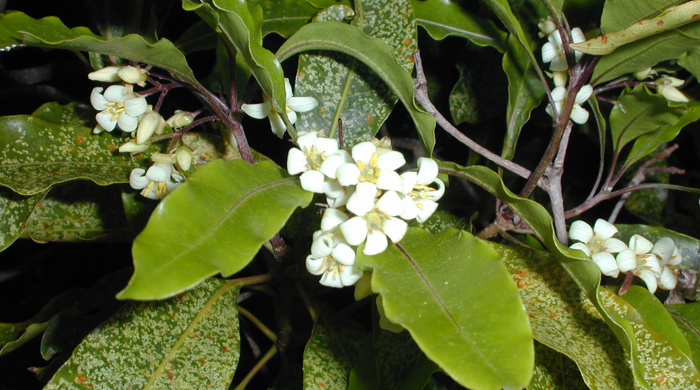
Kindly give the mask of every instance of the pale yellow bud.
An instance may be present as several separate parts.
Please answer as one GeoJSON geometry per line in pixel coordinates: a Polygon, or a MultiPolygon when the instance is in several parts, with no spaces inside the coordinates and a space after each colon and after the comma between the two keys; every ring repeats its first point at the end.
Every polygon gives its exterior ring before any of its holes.
{"type": "Polygon", "coordinates": [[[166,122],[174,129],[182,128],[189,125],[194,122],[194,117],[191,113],[184,111],[180,110],[176,110],[174,115],[169,118],[166,122]]]}
{"type": "Polygon", "coordinates": [[[139,68],[131,66],[127,66],[121,68],[118,72],[118,77],[122,79],[125,82],[131,84],[136,84],[142,87],[145,86],[145,82],[148,77],[148,72],[144,69],[139,68]]]}
{"type": "Polygon", "coordinates": [[[193,158],[193,152],[189,147],[185,145],[181,145],[177,150],[175,154],[176,163],[182,172],[189,170],[191,166],[193,158]]]}
{"type": "Polygon", "coordinates": [[[94,71],[88,74],[88,77],[90,80],[102,82],[115,82],[120,81],[120,76],[119,78],[118,73],[122,67],[120,66],[109,66],[104,68],[94,71]]]}
{"type": "Polygon", "coordinates": [[[150,142],[143,144],[139,144],[134,141],[135,140],[131,140],[126,143],[120,146],[119,148],[119,152],[124,153],[140,153],[146,150],[150,146],[150,142]]]}
{"type": "Polygon", "coordinates": [[[140,121],[137,129],[136,140],[137,144],[143,144],[147,142],[153,135],[160,126],[164,126],[164,122],[162,116],[158,113],[152,111],[144,115],[144,116],[140,121]]]}

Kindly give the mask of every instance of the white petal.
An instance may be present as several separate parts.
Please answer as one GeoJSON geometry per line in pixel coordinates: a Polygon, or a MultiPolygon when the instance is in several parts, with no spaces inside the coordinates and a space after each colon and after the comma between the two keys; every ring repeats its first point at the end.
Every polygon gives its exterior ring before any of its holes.
{"type": "Polygon", "coordinates": [[[123,102],[126,97],[126,88],[120,85],[113,85],[105,89],[104,96],[108,101],[113,102],[123,102]]]}
{"type": "Polygon", "coordinates": [[[136,168],[131,171],[130,175],[130,179],[129,183],[132,188],[138,190],[143,189],[147,185],[150,180],[145,177],[146,170],[142,168],[136,168]]]}
{"type": "Polygon", "coordinates": [[[109,132],[111,132],[115,128],[117,124],[117,120],[112,120],[112,114],[104,112],[99,112],[101,113],[96,114],[96,120],[99,125],[100,126],[105,130],[109,132]]]}
{"type": "Polygon", "coordinates": [[[267,101],[263,103],[253,104],[242,104],[241,109],[249,116],[258,119],[262,119],[266,117],[270,114],[271,110],[271,102],[267,101]]]}
{"type": "Polygon", "coordinates": [[[354,250],[350,246],[341,243],[334,248],[332,252],[332,257],[341,264],[348,266],[355,264],[355,257],[356,255],[354,250]]]}
{"type": "Polygon", "coordinates": [[[126,132],[132,132],[137,129],[139,121],[137,117],[131,116],[125,113],[122,113],[117,120],[118,125],[120,129],[126,132]]]}
{"type": "Polygon", "coordinates": [[[354,192],[354,188],[342,187],[344,190],[342,194],[336,197],[327,196],[327,202],[329,206],[334,208],[341,207],[346,205],[349,198],[354,192]]]}
{"type": "Polygon", "coordinates": [[[570,118],[573,122],[578,124],[582,124],[586,123],[589,117],[589,112],[585,109],[583,108],[579,105],[574,105],[571,112],[570,118]]]}
{"type": "Polygon", "coordinates": [[[138,144],[142,144],[149,140],[155,132],[162,119],[159,113],[155,112],[150,112],[143,117],[139,122],[136,135],[136,141],[138,144]]]}
{"type": "Polygon", "coordinates": [[[93,88],[90,96],[90,100],[91,104],[96,110],[101,111],[107,109],[107,105],[108,101],[102,94],[103,88],[99,87],[93,88]]]}
{"type": "Polygon", "coordinates": [[[424,157],[418,158],[417,164],[418,168],[417,183],[422,184],[428,185],[432,183],[437,178],[438,172],[438,166],[436,162],[432,159],[424,157]]]}
{"type": "Polygon", "coordinates": [[[671,238],[667,237],[663,237],[656,242],[650,252],[658,256],[661,264],[667,264],[676,247],[674,242],[671,238]]]}
{"type": "Polygon", "coordinates": [[[629,244],[629,248],[633,250],[637,254],[645,254],[650,252],[653,247],[653,245],[650,241],[643,237],[635,233],[630,239],[629,244]]]}
{"type": "Polygon", "coordinates": [[[315,98],[311,97],[292,97],[287,100],[287,108],[294,111],[299,112],[306,112],[311,110],[317,107],[318,103],[315,98]]]}
{"type": "Polygon", "coordinates": [[[401,192],[406,195],[413,190],[417,183],[417,172],[405,172],[400,175],[402,182],[402,188],[401,192]]]}
{"type": "Polygon", "coordinates": [[[581,104],[585,102],[589,99],[592,94],[593,90],[592,86],[587,84],[582,87],[576,95],[575,100],[576,103],[581,104]]]}
{"type": "Polygon", "coordinates": [[[658,92],[669,101],[678,102],[688,102],[689,100],[685,95],[676,88],[668,85],[660,85],[656,88],[658,92]]]}
{"type": "Polygon", "coordinates": [[[678,265],[682,263],[682,255],[678,247],[676,247],[672,255],[667,264],[672,265],[678,265]]]}
{"type": "Polygon", "coordinates": [[[119,152],[124,153],[139,153],[144,151],[150,147],[150,143],[138,144],[134,141],[132,140],[127,142],[119,147],[119,152]]]}
{"type": "Polygon", "coordinates": [[[576,28],[571,29],[571,38],[573,43],[577,43],[584,42],[586,39],[584,34],[580,28],[578,27],[574,27],[576,28]]]}
{"type": "MultiPolygon", "coordinates": [[[[319,169],[322,172],[328,177],[332,179],[337,179],[337,172],[338,168],[344,164],[352,163],[352,159],[350,155],[347,151],[343,150],[338,150],[337,152],[326,156],[326,158],[321,165],[319,169]]],[[[359,169],[358,174],[359,176],[359,169]]]]}
{"type": "Polygon", "coordinates": [[[609,253],[605,252],[601,252],[592,255],[591,258],[598,266],[603,274],[609,276],[614,277],[618,277],[619,273],[619,269],[616,261],[614,257],[609,253]]]}
{"type": "Polygon", "coordinates": [[[555,71],[564,71],[568,69],[568,64],[565,56],[564,56],[562,52],[561,54],[553,59],[550,64],[550,70],[555,71]]]}
{"type": "Polygon", "coordinates": [[[405,165],[406,161],[402,153],[395,151],[389,151],[391,152],[384,153],[379,156],[377,166],[384,171],[390,170],[393,171],[405,165]]]}
{"type": "Polygon", "coordinates": [[[368,233],[365,245],[363,252],[366,255],[373,255],[381,253],[387,248],[388,244],[387,238],[385,234],[380,231],[375,230],[368,233]]]}
{"type": "Polygon", "coordinates": [[[569,232],[569,237],[573,240],[579,241],[585,243],[589,243],[593,236],[593,229],[588,224],[583,221],[577,220],[572,223],[569,232]]]}
{"type": "Polygon", "coordinates": [[[404,210],[400,217],[405,220],[410,220],[415,219],[418,215],[419,210],[412,198],[407,196],[402,198],[402,203],[404,210]]]}
{"type": "MultiPolygon", "coordinates": [[[[292,125],[296,123],[297,119],[298,116],[297,116],[296,112],[292,111],[287,113],[287,117],[289,121],[292,125]]],[[[280,119],[281,121],[281,116],[280,119]]],[[[283,121],[282,122],[283,124],[283,121]]]]}
{"type": "Polygon", "coordinates": [[[337,209],[333,208],[327,208],[324,212],[321,221],[321,230],[325,232],[329,231],[334,229],[342,223],[348,220],[348,215],[341,211],[337,209]]]}
{"type": "Polygon", "coordinates": [[[319,281],[320,284],[329,287],[336,288],[340,288],[344,287],[338,273],[337,273],[335,268],[327,270],[319,281]]]}
{"type": "Polygon", "coordinates": [[[170,171],[162,167],[162,164],[154,164],[148,169],[146,173],[146,177],[153,181],[160,182],[164,182],[168,180],[170,176],[170,171]]]}
{"type": "Polygon", "coordinates": [[[125,111],[128,115],[136,117],[141,115],[145,113],[148,107],[148,103],[144,97],[135,97],[137,98],[125,99],[124,104],[125,111]]]}
{"type": "Polygon", "coordinates": [[[407,230],[408,226],[406,222],[398,218],[388,218],[383,221],[382,231],[395,243],[400,241],[404,236],[407,230]]]}
{"type": "Polygon", "coordinates": [[[430,191],[428,195],[432,196],[432,201],[437,201],[441,199],[445,192],[445,186],[441,179],[435,179],[434,183],[437,184],[437,189],[434,191],[430,191]]]}
{"type": "Polygon", "coordinates": [[[416,219],[419,223],[423,223],[432,216],[432,214],[436,211],[438,207],[438,203],[431,200],[420,200],[419,202],[423,208],[418,208],[418,213],[416,219]]]}
{"type": "Polygon", "coordinates": [[[392,170],[381,170],[380,174],[377,180],[376,186],[380,189],[398,191],[402,191],[403,187],[403,182],[399,174],[392,170]]]}
{"type": "Polygon", "coordinates": [[[353,194],[347,201],[346,208],[357,216],[363,216],[375,208],[375,199],[378,190],[374,184],[366,182],[362,182],[357,185],[353,194]]]}
{"type": "Polygon", "coordinates": [[[93,81],[108,82],[115,82],[120,81],[118,74],[119,70],[122,69],[122,66],[108,66],[92,72],[88,74],[88,78],[93,81]]]}
{"type": "Polygon", "coordinates": [[[308,272],[314,275],[318,275],[323,274],[326,270],[328,264],[324,260],[324,258],[316,258],[310,255],[306,258],[306,262],[305,262],[308,272]]]}
{"type": "MultiPolygon", "coordinates": [[[[280,138],[283,138],[286,130],[286,125],[285,125],[281,116],[273,112],[272,111],[268,117],[271,127],[272,132],[280,138]]],[[[290,119],[291,122],[291,118],[290,119]]]]}
{"type": "Polygon", "coordinates": [[[352,148],[351,152],[352,158],[356,161],[362,161],[368,163],[373,155],[376,151],[376,146],[369,141],[365,141],[357,144],[352,148]]]}
{"type": "Polygon", "coordinates": [[[303,189],[310,192],[319,193],[324,193],[324,186],[325,176],[319,171],[310,170],[303,173],[300,177],[301,185],[303,189]]]}
{"type": "Polygon", "coordinates": [[[363,218],[359,217],[354,217],[340,224],[340,229],[346,241],[351,245],[355,246],[359,245],[366,239],[368,231],[367,223],[363,218]]]}
{"type": "Polygon", "coordinates": [[[397,216],[402,214],[404,210],[402,202],[398,194],[394,191],[387,191],[382,195],[376,203],[376,207],[382,212],[390,216],[397,216]]]}
{"type": "Polygon", "coordinates": [[[622,241],[616,238],[609,238],[604,240],[603,247],[603,251],[610,253],[618,253],[628,249],[627,245],[622,241]]]}
{"type": "Polygon", "coordinates": [[[593,231],[597,237],[604,240],[611,237],[617,233],[618,233],[618,229],[614,225],[603,219],[597,219],[594,225],[593,231]]]}
{"type": "Polygon", "coordinates": [[[541,53],[542,55],[542,61],[545,63],[550,62],[557,56],[558,52],[556,46],[550,42],[548,42],[543,45],[541,53]]]}
{"type": "Polygon", "coordinates": [[[576,249],[580,250],[586,254],[586,256],[590,257],[591,256],[590,249],[586,244],[579,242],[577,243],[575,243],[570,246],[571,249],[576,249]]]}
{"type": "Polygon", "coordinates": [[[296,142],[300,149],[305,152],[309,151],[315,146],[315,142],[318,137],[318,133],[314,131],[304,132],[299,134],[296,142]]]}
{"type": "Polygon", "coordinates": [[[353,265],[349,266],[345,265],[340,272],[339,277],[343,286],[350,286],[354,284],[363,276],[363,272],[353,265]]]}
{"type": "Polygon", "coordinates": [[[334,138],[317,137],[314,144],[319,152],[324,153],[327,157],[339,151],[339,147],[338,140],[334,138]]]}
{"type": "Polygon", "coordinates": [[[300,150],[296,148],[291,148],[288,153],[287,166],[288,171],[290,175],[295,175],[304,172],[308,170],[307,164],[308,162],[305,154],[300,150]]]}
{"type": "Polygon", "coordinates": [[[332,252],[334,247],[333,240],[330,236],[324,234],[313,240],[310,251],[312,256],[317,257],[324,257],[329,256],[332,252]]]}
{"type": "Polygon", "coordinates": [[[562,87],[556,87],[551,91],[552,98],[555,102],[559,101],[563,101],[566,98],[567,92],[566,88],[562,87]]]}
{"type": "Polygon", "coordinates": [[[285,99],[288,100],[292,97],[293,97],[293,90],[290,82],[288,78],[284,78],[285,86],[285,99]]]}
{"type": "Polygon", "coordinates": [[[671,290],[675,288],[677,284],[677,277],[668,267],[664,267],[663,271],[658,279],[658,286],[663,289],[667,290],[671,290]]]}
{"type": "Polygon", "coordinates": [[[633,270],[637,267],[637,255],[632,249],[628,249],[621,252],[616,256],[616,260],[618,268],[621,272],[625,272],[633,270]]]}
{"type": "Polygon", "coordinates": [[[358,167],[355,163],[348,163],[346,164],[340,165],[336,171],[336,177],[339,183],[344,186],[356,185],[359,181],[359,177],[361,173],[358,167]]]}
{"type": "Polygon", "coordinates": [[[651,272],[644,270],[637,273],[635,273],[635,275],[641,278],[645,283],[648,289],[651,293],[655,292],[657,288],[657,277],[651,272]]]}
{"type": "Polygon", "coordinates": [[[660,276],[662,272],[665,267],[660,264],[656,255],[649,254],[644,256],[644,260],[645,262],[642,266],[643,269],[647,269],[655,274],[657,277],[660,276]]]}
{"type": "Polygon", "coordinates": [[[126,66],[118,71],[118,77],[122,79],[125,82],[131,84],[136,84],[142,82],[142,75],[141,71],[137,68],[132,66],[126,66]]]}
{"type": "MultiPolygon", "coordinates": [[[[323,188],[322,193],[324,193],[327,197],[336,199],[341,197],[347,193],[346,187],[341,186],[337,181],[325,179],[323,183],[323,188]]],[[[338,206],[330,206],[333,207],[340,207],[338,206]]]]}

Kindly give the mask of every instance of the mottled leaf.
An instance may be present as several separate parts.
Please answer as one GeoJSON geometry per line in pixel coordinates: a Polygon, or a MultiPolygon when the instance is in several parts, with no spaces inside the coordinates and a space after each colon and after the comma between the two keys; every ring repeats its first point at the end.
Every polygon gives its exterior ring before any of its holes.
{"type": "Polygon", "coordinates": [[[476,389],[488,389],[508,386],[521,387],[529,383],[533,362],[532,335],[526,315],[516,289],[497,253],[485,243],[465,232],[449,229],[439,234],[433,235],[419,228],[410,228],[400,244],[390,247],[380,255],[369,256],[359,255],[357,261],[359,266],[372,268],[372,290],[382,296],[384,310],[388,319],[408,330],[425,354],[461,385],[476,389]],[[498,294],[483,294],[484,289],[500,291],[498,294]]]}
{"type": "MultiPolygon", "coordinates": [[[[313,5],[306,1],[294,0],[279,0],[275,1],[259,0],[256,2],[262,7],[263,15],[262,32],[263,36],[273,32],[278,34],[286,38],[290,36],[301,27],[310,22],[313,17],[322,9],[317,5],[313,5]]],[[[330,0],[325,2],[325,6],[323,8],[338,4],[337,1],[330,0]]]]}
{"type": "Polygon", "coordinates": [[[9,189],[0,187],[0,251],[10,246],[21,234],[24,228],[25,223],[32,213],[34,208],[44,197],[47,192],[42,192],[32,196],[22,196],[13,192],[9,189]]]}
{"type": "Polygon", "coordinates": [[[9,187],[23,195],[33,195],[44,191],[54,184],[81,179],[91,180],[100,185],[128,182],[130,172],[134,168],[140,166],[140,158],[114,153],[122,143],[120,139],[108,133],[98,135],[92,134],[92,129],[85,126],[85,120],[76,110],[75,105],[62,106],[56,103],[47,103],[30,115],[0,117],[0,185],[9,187]]]}
{"type": "Polygon", "coordinates": [[[535,346],[535,367],[533,373],[533,377],[527,388],[529,390],[585,390],[596,387],[588,387],[582,378],[578,368],[571,359],[560,353],[536,341],[535,346]]]}
{"type": "Polygon", "coordinates": [[[218,160],[206,165],[193,174],[188,182],[166,197],[155,210],[147,226],[134,242],[133,251],[135,270],[129,285],[117,296],[121,299],[159,299],[171,296],[193,287],[205,279],[218,273],[229,276],[239,271],[251,261],[262,245],[281,229],[296,207],[305,206],[311,201],[312,193],[302,190],[297,178],[288,176],[286,172],[274,164],[266,161],[250,165],[241,160],[226,161],[218,160]]]}
{"type": "Polygon", "coordinates": [[[282,61],[297,53],[312,50],[323,50],[338,51],[352,56],[371,68],[392,90],[400,99],[411,116],[417,128],[425,149],[431,154],[435,141],[434,131],[435,119],[416,104],[414,97],[413,81],[409,73],[397,62],[391,48],[379,39],[369,37],[356,27],[337,22],[329,21],[308,24],[302,28],[283,44],[277,52],[278,58],[282,61]]]}
{"type": "Polygon", "coordinates": [[[476,93],[473,83],[473,72],[461,63],[457,67],[461,75],[453,87],[449,97],[449,105],[452,121],[457,125],[465,123],[473,124],[479,122],[479,112],[477,108],[476,93]]]}
{"type": "Polygon", "coordinates": [[[92,331],[74,351],[70,359],[59,370],[44,389],[129,388],[170,389],[195,387],[218,389],[228,389],[239,359],[240,338],[236,302],[240,286],[237,281],[210,279],[193,290],[165,301],[143,303],[135,302],[128,304],[111,319],[92,331]]]}
{"type": "Polygon", "coordinates": [[[697,367],[700,362],[700,303],[696,302],[684,304],[665,305],[666,310],[669,312],[688,342],[690,347],[693,360],[696,366],[697,367]]]}
{"type": "Polygon", "coordinates": [[[502,30],[498,29],[492,21],[472,14],[465,10],[458,2],[434,0],[411,0],[418,24],[426,30],[433,39],[441,40],[449,36],[456,36],[468,39],[475,44],[482,46],[491,46],[502,52],[505,48],[506,35],[502,30]]]}
{"type": "Polygon", "coordinates": [[[362,340],[366,337],[365,333],[352,326],[351,322],[343,323],[337,322],[332,325],[327,325],[318,320],[314,325],[312,335],[304,350],[303,373],[304,389],[309,390],[321,389],[334,390],[344,390],[348,388],[348,378],[353,362],[356,360],[362,340]]]}

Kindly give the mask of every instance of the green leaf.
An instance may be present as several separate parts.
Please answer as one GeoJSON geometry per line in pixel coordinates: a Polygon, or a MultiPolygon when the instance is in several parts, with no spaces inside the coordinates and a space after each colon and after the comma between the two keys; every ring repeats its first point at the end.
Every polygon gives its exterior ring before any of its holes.
{"type": "Polygon", "coordinates": [[[476,389],[489,389],[509,386],[522,387],[529,382],[533,365],[533,351],[532,336],[527,317],[516,289],[497,253],[485,243],[465,232],[449,229],[440,234],[433,235],[421,229],[411,227],[401,242],[379,255],[371,256],[358,255],[358,266],[372,268],[372,291],[381,294],[385,313],[388,319],[406,328],[423,352],[461,385],[476,389]],[[499,294],[483,294],[483,290],[498,290],[499,294]],[[439,254],[434,248],[440,248],[439,254]]]}
{"type": "Polygon", "coordinates": [[[0,251],[4,250],[12,244],[21,235],[27,220],[36,206],[45,196],[47,192],[42,192],[32,196],[22,196],[17,194],[6,188],[0,187],[0,251]]]}
{"type": "Polygon", "coordinates": [[[372,69],[392,90],[400,99],[411,116],[417,128],[425,149],[431,154],[435,143],[435,118],[420,108],[414,98],[413,79],[396,60],[391,48],[379,39],[368,37],[358,28],[337,22],[328,21],[309,24],[303,27],[281,46],[277,53],[277,57],[282,61],[297,53],[313,50],[323,50],[338,51],[349,55],[359,60],[372,69]]]}
{"type": "Polygon", "coordinates": [[[477,108],[477,100],[475,87],[473,84],[474,72],[468,68],[463,64],[457,64],[457,69],[459,70],[460,76],[456,83],[455,83],[449,96],[449,106],[451,116],[455,126],[465,122],[472,124],[479,122],[479,111],[477,108]]]}
{"type": "Polygon", "coordinates": [[[283,71],[280,64],[272,53],[262,46],[262,35],[261,31],[262,19],[262,9],[258,4],[239,0],[208,0],[201,2],[190,0],[182,0],[183,9],[187,11],[195,11],[219,36],[232,52],[240,54],[260,85],[264,94],[269,97],[276,112],[286,113],[286,96],[283,71]]]}
{"type": "Polygon", "coordinates": [[[331,325],[327,325],[322,321],[317,321],[314,325],[311,337],[304,350],[303,371],[303,376],[304,389],[313,390],[317,389],[338,390],[346,390],[348,386],[348,376],[350,372],[352,363],[356,360],[361,342],[366,335],[350,322],[336,322],[331,325]]]}
{"type": "Polygon", "coordinates": [[[32,18],[20,12],[10,12],[0,16],[0,47],[6,47],[22,44],[32,46],[94,52],[130,59],[153,65],[168,71],[181,80],[197,86],[198,84],[183,54],[168,39],[162,39],[155,43],[149,43],[141,36],[134,34],[108,40],[101,39],[84,27],[68,28],[57,18],[49,17],[38,20],[32,18]]]}
{"type": "Polygon", "coordinates": [[[624,0],[608,0],[604,3],[601,17],[600,26],[604,34],[621,30],[640,20],[647,19],[653,17],[666,8],[679,2],[676,0],[650,0],[642,2],[638,2],[634,7],[630,7],[628,2],[624,0]]]}
{"type": "Polygon", "coordinates": [[[528,36],[523,29],[518,18],[514,14],[507,0],[485,0],[486,3],[510,32],[517,40],[520,44],[522,51],[521,51],[530,61],[533,67],[539,67],[538,61],[531,49],[531,45],[529,41],[528,36]]]}
{"type": "Polygon", "coordinates": [[[506,120],[507,129],[501,156],[507,159],[512,159],[515,153],[516,144],[523,126],[530,118],[531,111],[539,105],[545,96],[545,89],[526,53],[512,35],[508,39],[508,48],[503,58],[502,66],[508,78],[508,89],[509,93],[506,120]]]}
{"type": "Polygon", "coordinates": [[[126,305],[111,319],[92,331],[74,351],[70,359],[59,370],[44,389],[125,388],[140,388],[159,389],[188,388],[198,383],[202,388],[225,389],[229,387],[239,359],[240,339],[236,301],[240,284],[236,281],[210,279],[193,290],[165,301],[143,303],[135,302],[126,305]]]}
{"type": "MultiPolygon", "coordinates": [[[[368,66],[343,53],[326,51],[314,54],[302,54],[299,59],[296,83],[297,94],[314,97],[319,103],[318,107],[301,115],[296,128],[300,131],[327,129],[329,136],[336,137],[339,118],[343,124],[343,144],[347,149],[360,142],[368,140],[375,135],[392,110],[397,100],[396,96],[380,77],[375,74],[368,66]]],[[[412,55],[417,47],[416,25],[411,6],[410,0],[380,0],[363,2],[352,23],[367,36],[379,38],[393,50],[393,55],[403,67],[405,73],[413,69],[412,55]]],[[[344,6],[336,6],[325,10],[318,15],[314,22],[333,21],[341,22],[344,18],[354,15],[354,11],[346,6],[347,12],[336,12],[344,6]]]]}
{"type": "Polygon", "coordinates": [[[433,39],[440,40],[444,39],[448,36],[455,36],[465,38],[480,46],[491,46],[502,52],[505,50],[506,33],[496,27],[491,20],[481,18],[468,12],[458,2],[448,2],[437,0],[411,0],[418,24],[426,30],[433,39]]]}
{"type": "Polygon", "coordinates": [[[666,309],[674,320],[685,337],[689,344],[692,354],[693,360],[696,366],[699,366],[700,360],[700,302],[693,302],[685,304],[665,305],[666,309]]]}
{"type": "Polygon", "coordinates": [[[627,89],[622,93],[612,109],[610,116],[610,130],[615,154],[619,155],[624,147],[629,143],[638,139],[642,136],[648,136],[644,140],[636,142],[632,153],[628,154],[624,162],[624,166],[630,166],[647,154],[653,152],[658,146],[662,144],[661,140],[667,139],[672,135],[671,139],[688,123],[688,119],[698,117],[697,106],[690,115],[685,105],[669,107],[668,102],[663,96],[651,93],[645,85],[640,84],[631,90],[627,89]]]}
{"type": "Polygon", "coordinates": [[[135,272],[127,287],[117,295],[119,299],[159,299],[172,296],[195,286],[205,279],[218,273],[226,277],[238,272],[252,260],[263,243],[273,237],[284,225],[294,209],[308,205],[312,198],[312,193],[302,190],[297,178],[288,176],[286,172],[273,163],[265,161],[250,165],[241,160],[226,161],[218,160],[206,165],[193,174],[188,182],[166,197],[154,212],[145,229],[134,241],[133,252],[135,272]]]}
{"type": "MultiPolygon", "coordinates": [[[[587,385],[582,379],[578,367],[569,359],[562,354],[536,341],[535,346],[535,368],[533,373],[533,377],[527,389],[532,390],[585,390],[597,387],[587,385]]],[[[631,379],[627,387],[632,387],[631,379]]],[[[623,388],[616,385],[612,388],[623,388]]]]}
{"type": "MultiPolygon", "coordinates": [[[[489,244],[498,251],[505,265],[519,290],[528,315],[535,339],[546,346],[563,354],[575,362],[585,383],[592,389],[624,389],[632,387],[633,379],[622,348],[617,341],[615,334],[609,329],[600,314],[587,298],[585,294],[560,265],[548,253],[525,248],[491,243],[489,244]]],[[[536,349],[535,361],[541,361],[536,349]]]]}
{"type": "Polygon", "coordinates": [[[3,130],[0,134],[0,185],[6,186],[23,195],[34,195],[45,191],[54,184],[73,180],[86,179],[101,185],[120,183],[127,183],[132,169],[140,166],[141,159],[113,153],[122,144],[121,139],[107,133],[96,135],[85,124],[75,105],[62,106],[56,103],[47,103],[39,108],[31,115],[21,115],[0,117],[0,126],[3,130]]]}
{"type": "Polygon", "coordinates": [[[132,239],[135,232],[128,227],[121,203],[121,189],[117,187],[100,188],[88,182],[80,181],[56,187],[34,208],[30,218],[26,221],[26,225],[22,235],[28,237],[37,242],[106,239],[117,241],[123,241],[132,239]]]}
{"type": "Polygon", "coordinates": [[[427,358],[411,337],[408,332],[395,333],[376,327],[370,337],[365,338],[365,342],[355,366],[350,374],[348,390],[376,389],[389,390],[422,390],[431,374],[437,370],[437,366],[427,358]]]}
{"type": "MultiPolygon", "coordinates": [[[[262,35],[265,36],[270,33],[274,32],[286,38],[290,36],[300,28],[307,24],[321,9],[305,1],[295,0],[279,0],[275,1],[259,0],[257,2],[262,8],[263,12],[262,35]]],[[[337,5],[337,1],[328,1],[327,6],[337,5]]]]}

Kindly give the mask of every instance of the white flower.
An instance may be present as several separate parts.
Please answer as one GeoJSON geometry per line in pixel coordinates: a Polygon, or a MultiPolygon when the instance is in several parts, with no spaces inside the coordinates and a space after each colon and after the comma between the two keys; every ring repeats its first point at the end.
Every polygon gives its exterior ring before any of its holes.
{"type": "Polygon", "coordinates": [[[311,253],[306,260],[306,266],[308,271],[314,275],[319,275],[323,274],[319,282],[325,286],[338,288],[352,285],[358,281],[364,273],[355,266],[355,252],[347,243],[342,236],[336,232],[324,232],[320,230],[314,233],[311,249],[311,253]]]}
{"type": "Polygon", "coordinates": [[[139,120],[139,116],[145,113],[148,105],[145,98],[135,94],[129,89],[120,85],[112,85],[105,90],[104,94],[102,94],[103,88],[97,87],[92,90],[90,100],[93,107],[100,112],[95,116],[99,126],[95,127],[95,132],[100,132],[104,130],[111,132],[118,125],[120,129],[126,132],[131,132],[136,130],[139,120]]]}
{"type": "MultiPolygon", "coordinates": [[[[575,103],[572,108],[570,118],[574,122],[578,124],[582,124],[586,122],[589,117],[588,111],[580,106],[592,95],[593,89],[591,85],[584,85],[577,93],[575,97],[575,103]]],[[[561,86],[558,86],[551,91],[552,97],[557,114],[561,112],[565,102],[567,94],[567,89],[561,86]]],[[[546,112],[551,115],[554,116],[551,109],[551,105],[546,107],[546,112]]]]}
{"type": "Polygon", "coordinates": [[[441,180],[437,178],[438,172],[438,167],[436,162],[430,158],[420,157],[417,162],[418,172],[406,172],[401,175],[403,185],[403,189],[402,193],[405,195],[402,199],[404,210],[400,217],[406,220],[415,219],[421,223],[427,220],[434,212],[438,206],[437,202],[444,194],[444,184],[441,180]],[[430,187],[435,183],[437,188],[430,187]]]}
{"type": "MultiPolygon", "coordinates": [[[[336,173],[337,179],[340,184],[344,186],[355,185],[362,182],[373,183],[378,189],[387,190],[401,191],[403,186],[400,176],[394,171],[405,164],[405,158],[400,152],[392,150],[383,146],[376,146],[372,141],[366,141],[358,144],[353,147],[351,153],[354,162],[346,163],[339,166],[336,173]]],[[[383,141],[375,141],[378,143],[383,141]]]]}
{"type": "Polygon", "coordinates": [[[574,221],[571,226],[569,232],[569,236],[572,240],[581,241],[571,245],[571,249],[578,249],[582,251],[594,261],[599,267],[602,273],[608,276],[615,277],[619,275],[619,269],[613,253],[619,253],[629,248],[619,239],[613,237],[618,231],[617,227],[602,219],[598,219],[595,223],[594,228],[582,221],[574,221]]]}
{"type": "Polygon", "coordinates": [[[338,166],[352,160],[346,151],[338,149],[338,140],[321,137],[315,132],[305,132],[296,139],[300,149],[294,148],[290,149],[288,154],[287,165],[288,172],[292,175],[301,174],[300,179],[302,188],[308,191],[318,193],[324,193],[333,198],[341,196],[345,192],[335,180],[338,166]]]}
{"type": "MultiPolygon", "coordinates": [[[[568,65],[561,36],[558,30],[553,30],[548,36],[548,42],[543,45],[542,50],[542,58],[543,62],[550,62],[550,70],[555,71],[562,71],[568,69],[568,65]]],[[[580,28],[576,27],[571,30],[571,39],[572,43],[579,43],[585,41],[585,36],[580,28]]],[[[576,63],[578,62],[583,52],[574,51],[576,63]]]]}
{"type": "Polygon", "coordinates": [[[662,268],[662,272],[658,279],[658,287],[667,290],[671,290],[675,288],[677,284],[677,275],[680,273],[676,266],[682,263],[682,257],[678,248],[670,237],[663,237],[655,243],[651,251],[655,255],[656,255],[662,268]]]}
{"type": "Polygon", "coordinates": [[[653,245],[648,239],[636,234],[630,238],[629,244],[629,248],[619,253],[616,258],[619,270],[622,272],[632,271],[634,275],[640,277],[645,283],[650,292],[654,293],[657,288],[657,280],[661,275],[663,270],[661,265],[657,256],[651,252],[653,245]]]}
{"type": "MultiPolygon", "coordinates": [[[[268,97],[265,97],[264,102],[257,104],[242,104],[241,109],[248,115],[257,119],[262,119],[268,116],[272,130],[278,137],[282,138],[286,129],[286,127],[280,115],[275,111],[270,102],[268,97]]],[[[311,110],[317,106],[317,101],[311,97],[294,97],[292,88],[289,80],[285,77],[286,105],[286,110],[287,116],[291,124],[295,123],[297,119],[296,112],[306,112],[311,110]]]]}
{"type": "Polygon", "coordinates": [[[340,223],[340,230],[348,243],[352,245],[359,245],[365,241],[364,255],[373,255],[383,252],[388,246],[387,236],[394,243],[401,241],[407,230],[407,222],[395,217],[403,214],[403,205],[397,193],[393,191],[387,191],[375,203],[374,198],[377,193],[376,187],[368,183],[359,183],[353,196],[359,194],[355,201],[351,195],[346,207],[354,213],[363,213],[351,218],[344,222],[340,223]],[[369,211],[363,212],[369,208],[370,201],[372,206],[369,211]]]}
{"type": "Polygon", "coordinates": [[[683,86],[684,80],[669,76],[663,75],[655,81],[657,92],[670,101],[677,102],[688,102],[689,100],[683,93],[679,91],[676,87],[683,86]]]}
{"type": "Polygon", "coordinates": [[[163,199],[166,195],[179,187],[184,179],[180,174],[174,173],[172,162],[164,162],[171,156],[154,153],[155,159],[152,155],[153,160],[163,162],[155,162],[147,171],[141,168],[135,168],[130,175],[130,183],[131,187],[137,190],[142,190],[141,195],[150,199],[163,199]]]}

